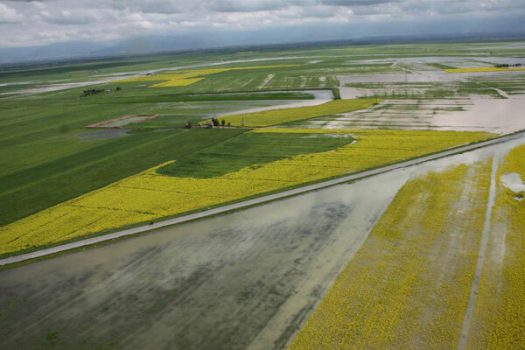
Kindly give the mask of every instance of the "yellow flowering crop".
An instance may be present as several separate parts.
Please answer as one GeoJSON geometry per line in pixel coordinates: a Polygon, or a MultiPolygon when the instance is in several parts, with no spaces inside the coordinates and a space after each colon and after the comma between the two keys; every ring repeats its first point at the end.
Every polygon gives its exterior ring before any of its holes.
{"type": "Polygon", "coordinates": [[[273,133],[294,134],[347,134],[358,133],[364,130],[352,129],[324,129],[302,128],[276,128],[269,127],[265,128],[259,128],[251,130],[250,132],[257,133],[273,133]]]}
{"type": "Polygon", "coordinates": [[[274,125],[292,121],[342,113],[368,108],[377,103],[378,99],[343,99],[328,102],[320,105],[304,107],[279,109],[257,112],[224,116],[225,121],[230,123],[235,126],[257,127],[274,125]]]}
{"type": "Polygon", "coordinates": [[[525,67],[511,67],[507,68],[499,67],[469,67],[465,68],[457,68],[443,69],[448,73],[473,73],[494,72],[518,71],[525,71],[525,67]]]}
{"type": "Polygon", "coordinates": [[[257,66],[238,67],[230,68],[213,68],[190,70],[185,70],[156,74],[127,78],[120,81],[123,82],[136,82],[159,81],[160,82],[151,86],[156,88],[165,87],[174,87],[187,86],[202,80],[208,75],[234,70],[264,69],[271,68],[275,68],[292,67],[297,65],[286,65],[257,66]]]}
{"type": "Polygon", "coordinates": [[[135,224],[241,199],[248,196],[256,195],[326,178],[360,171],[369,168],[406,159],[455,146],[487,138],[490,134],[485,133],[397,130],[357,130],[352,133],[358,142],[330,151],[301,155],[264,164],[257,167],[248,167],[218,177],[208,178],[191,178],[162,175],[156,172],[157,167],[122,180],[100,189],[60,204],[0,228],[0,254],[58,242],[107,230],[116,229],[126,225],[135,224]]]}
{"type": "Polygon", "coordinates": [[[441,173],[431,173],[410,181],[400,190],[363,245],[338,277],[319,305],[292,341],[290,350],[324,349],[455,349],[458,341],[464,312],[469,300],[469,294],[477,258],[475,253],[479,247],[490,178],[490,162],[481,162],[471,166],[462,165],[441,173]]]}
{"type": "MultiPolygon", "coordinates": [[[[481,281],[469,337],[468,347],[472,349],[520,349],[524,347],[525,341],[525,200],[519,200],[519,193],[513,192],[498,181],[497,190],[497,195],[493,212],[491,230],[481,281]]],[[[500,166],[497,173],[498,178],[507,173],[516,173],[521,175],[521,180],[525,183],[525,146],[520,146],[511,151],[500,166]]]]}

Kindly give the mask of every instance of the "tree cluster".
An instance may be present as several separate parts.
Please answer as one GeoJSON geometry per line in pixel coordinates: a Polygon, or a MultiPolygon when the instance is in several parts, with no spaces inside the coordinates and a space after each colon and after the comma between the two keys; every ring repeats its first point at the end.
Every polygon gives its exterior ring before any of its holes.
{"type": "Polygon", "coordinates": [[[114,90],[108,89],[87,89],[83,91],[82,92],[80,95],[82,97],[90,96],[105,92],[120,91],[123,89],[119,86],[117,86],[114,90]]]}
{"type": "Polygon", "coordinates": [[[514,64],[496,64],[495,67],[498,68],[509,68],[522,67],[522,65],[521,63],[518,63],[514,64]]]}

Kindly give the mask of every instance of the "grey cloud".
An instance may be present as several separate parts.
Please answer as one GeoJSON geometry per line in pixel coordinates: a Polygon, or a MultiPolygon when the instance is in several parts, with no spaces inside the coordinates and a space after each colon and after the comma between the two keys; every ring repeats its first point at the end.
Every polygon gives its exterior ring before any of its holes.
{"type": "Polygon", "coordinates": [[[215,1],[210,1],[210,5],[205,5],[209,10],[223,12],[241,12],[264,11],[271,11],[288,7],[289,5],[286,1],[272,0],[217,0],[215,1]]]}
{"type": "Polygon", "coordinates": [[[17,10],[5,4],[1,3],[0,4],[0,24],[5,23],[14,23],[21,22],[23,19],[23,15],[19,14],[17,10]]]}
{"type": "MultiPolygon", "coordinates": [[[[132,36],[171,33],[186,33],[210,30],[234,31],[269,30],[276,27],[299,28],[316,25],[329,26],[348,23],[367,28],[366,24],[374,24],[380,21],[416,23],[437,19],[445,23],[451,19],[463,16],[468,19],[501,18],[509,14],[525,16],[525,0],[313,0],[108,0],[91,0],[87,2],[67,0],[31,1],[0,1],[0,29],[3,35],[0,39],[0,46],[44,44],[78,39],[98,41],[124,39],[132,36]]],[[[393,34],[390,27],[386,34],[393,34]]]]}
{"type": "Polygon", "coordinates": [[[387,0],[322,0],[319,2],[326,5],[339,6],[345,6],[349,7],[358,6],[370,6],[374,5],[388,3],[393,1],[387,0]]]}

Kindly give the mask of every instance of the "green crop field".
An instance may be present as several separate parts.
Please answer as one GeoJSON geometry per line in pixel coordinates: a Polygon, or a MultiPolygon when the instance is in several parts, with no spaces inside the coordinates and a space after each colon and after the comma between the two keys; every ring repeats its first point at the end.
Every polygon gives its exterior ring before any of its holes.
{"type": "Polygon", "coordinates": [[[237,171],[245,167],[251,167],[303,154],[322,152],[338,148],[353,142],[353,138],[349,135],[345,137],[333,137],[333,135],[291,134],[269,133],[245,133],[238,136],[203,149],[191,156],[159,169],[159,173],[184,177],[203,178],[221,176],[227,173],[237,171]]]}
{"type": "Polygon", "coordinates": [[[169,161],[176,161],[160,168],[158,172],[166,175],[193,178],[212,178],[299,156],[339,149],[356,140],[352,136],[338,137],[327,134],[309,135],[286,133],[249,133],[249,128],[276,125],[280,127],[318,128],[433,129],[431,116],[468,109],[470,95],[485,95],[501,98],[499,88],[516,95],[525,89],[524,73],[518,72],[512,75],[478,75],[457,80],[416,82],[410,81],[413,72],[432,77],[449,74],[449,79],[459,79],[456,74],[445,73],[444,69],[457,68],[458,60],[467,66],[479,52],[495,58],[525,56],[524,48],[503,43],[449,44],[335,46],[238,52],[226,51],[158,55],[139,57],[0,68],[0,147],[0,225],[6,225],[46,209],[169,161]],[[114,128],[87,128],[87,126],[122,117],[127,115],[150,116],[142,121],[114,128]],[[151,87],[159,83],[156,76],[176,78],[181,72],[191,77],[193,69],[199,78],[179,86],[151,87]],[[207,123],[214,116],[232,128],[201,129],[196,125],[207,123]],[[347,97],[347,88],[360,92],[359,98],[347,97]],[[393,81],[380,81],[383,76],[393,77],[393,81]],[[418,63],[417,59],[425,57],[428,64],[418,63]],[[326,102],[327,96],[342,99],[326,102]],[[184,129],[189,122],[194,128],[184,129]]]}
{"type": "Polygon", "coordinates": [[[302,349],[371,348],[419,348],[520,347],[523,336],[523,245],[524,145],[513,133],[525,129],[525,71],[497,67],[524,62],[524,42],[514,42],[359,45],[331,44],[203,51],[7,66],[0,66],[0,256],[3,262],[44,251],[59,257],[36,263],[36,259],[0,268],[0,323],[0,348],[32,349],[137,347],[302,349]],[[506,134],[499,142],[479,143],[506,134]],[[68,253],[73,242],[79,246],[74,255],[68,253]],[[122,236],[147,231],[128,240],[122,236]]]}
{"type": "Polygon", "coordinates": [[[380,102],[375,99],[355,99],[353,100],[338,100],[332,101],[313,107],[304,107],[285,109],[281,109],[273,111],[266,111],[244,114],[228,115],[224,117],[225,120],[235,126],[258,127],[279,124],[318,117],[322,116],[355,111],[355,110],[366,109],[380,102]]]}

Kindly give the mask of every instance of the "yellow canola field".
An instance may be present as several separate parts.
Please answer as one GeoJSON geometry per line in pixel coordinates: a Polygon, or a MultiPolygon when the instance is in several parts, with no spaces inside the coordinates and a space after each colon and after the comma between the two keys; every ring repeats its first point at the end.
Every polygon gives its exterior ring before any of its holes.
{"type": "MultiPolygon", "coordinates": [[[[250,132],[255,133],[272,133],[295,134],[326,134],[330,135],[341,134],[368,134],[367,130],[351,129],[324,129],[302,128],[288,128],[269,127],[265,128],[259,128],[251,130],[250,132]]],[[[388,133],[390,131],[382,130],[375,130],[374,134],[383,131],[388,133]]]]}
{"type": "Polygon", "coordinates": [[[134,82],[162,81],[160,82],[149,87],[161,88],[164,87],[179,87],[191,85],[204,79],[208,75],[220,73],[233,70],[239,70],[262,69],[274,68],[293,67],[298,65],[272,65],[268,66],[252,66],[228,68],[212,68],[182,71],[177,71],[169,73],[164,73],[149,75],[127,78],[119,81],[125,83],[134,82]]]}
{"type": "MultiPolygon", "coordinates": [[[[158,174],[154,168],[119,181],[113,184],[60,204],[0,228],[0,254],[3,254],[55,243],[103,231],[116,229],[126,225],[135,224],[234,201],[247,197],[326,178],[360,171],[365,169],[422,155],[458,145],[489,138],[492,134],[468,132],[394,130],[356,130],[351,133],[357,138],[357,142],[331,151],[308,154],[263,164],[258,167],[249,167],[214,178],[191,178],[175,177],[158,174]]],[[[311,128],[304,131],[311,132],[311,128]]]]}
{"type": "MultiPolygon", "coordinates": [[[[493,211],[491,231],[488,243],[487,256],[484,265],[475,309],[469,336],[468,349],[522,349],[525,345],[525,200],[519,200],[518,194],[507,188],[499,180],[497,186],[497,195],[493,211]]],[[[512,150],[504,160],[498,169],[497,176],[500,180],[502,175],[509,173],[516,173],[521,175],[521,181],[525,184],[525,144],[512,150]]]]}
{"type": "Polygon", "coordinates": [[[408,182],[398,193],[361,248],[339,275],[318,306],[292,341],[289,350],[328,349],[456,349],[464,313],[467,306],[483,227],[490,180],[490,162],[486,161],[471,165],[461,165],[441,173],[431,173],[408,182]]]}
{"type": "Polygon", "coordinates": [[[376,99],[342,99],[328,102],[315,106],[279,109],[257,112],[224,116],[225,121],[230,123],[235,126],[258,127],[268,126],[293,121],[307,119],[329,115],[351,112],[356,110],[369,108],[380,101],[376,99]]]}
{"type": "Polygon", "coordinates": [[[506,68],[500,67],[502,68],[496,67],[467,67],[465,68],[456,68],[444,69],[445,72],[450,73],[474,73],[495,72],[520,71],[525,71],[525,67],[512,67],[506,68]]]}

